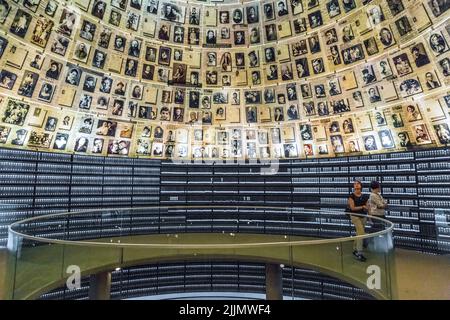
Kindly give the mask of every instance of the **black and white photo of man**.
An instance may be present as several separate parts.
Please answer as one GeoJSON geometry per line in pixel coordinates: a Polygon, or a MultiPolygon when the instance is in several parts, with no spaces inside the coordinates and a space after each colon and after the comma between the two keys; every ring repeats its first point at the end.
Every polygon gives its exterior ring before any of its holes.
{"type": "Polygon", "coordinates": [[[120,25],[121,17],[122,17],[121,13],[115,10],[111,10],[109,20],[109,24],[113,25],[114,26],[118,26],[120,25]]]}
{"type": "Polygon", "coordinates": [[[411,52],[415,62],[417,68],[419,68],[425,65],[430,63],[430,60],[427,54],[426,53],[424,46],[422,43],[419,43],[411,48],[411,52]]]}
{"type": "Polygon", "coordinates": [[[103,52],[97,49],[96,49],[94,53],[94,57],[92,62],[92,66],[101,69],[103,69],[106,59],[106,53],[103,52]]]}
{"type": "Polygon", "coordinates": [[[10,27],[10,32],[19,37],[24,38],[27,32],[30,25],[31,19],[32,21],[32,16],[28,13],[20,9],[18,9],[15,17],[10,27]]]}
{"type": "Polygon", "coordinates": [[[82,94],[82,95],[79,102],[79,107],[80,109],[89,110],[91,106],[92,102],[92,96],[86,94],[82,94]]]}
{"type": "Polygon", "coordinates": [[[234,44],[237,45],[241,45],[245,44],[245,32],[243,31],[234,31],[234,40],[235,38],[234,44]]]}
{"type": "Polygon", "coordinates": [[[133,9],[141,10],[142,4],[142,0],[130,0],[130,7],[135,8],[133,9]]]}
{"type": "Polygon", "coordinates": [[[319,74],[325,71],[324,66],[324,64],[322,58],[312,59],[312,65],[314,74],[319,74]]]}
{"type": "Polygon", "coordinates": [[[333,27],[332,29],[330,29],[325,32],[326,44],[329,45],[334,43],[338,41],[338,39],[336,31],[333,27]]]}
{"type": "Polygon", "coordinates": [[[362,78],[363,80],[365,85],[367,85],[377,81],[372,65],[366,65],[362,70],[362,78]]]}
{"type": "Polygon", "coordinates": [[[88,58],[90,50],[90,46],[83,42],[77,42],[74,53],[74,59],[82,62],[86,62],[88,58]]]}
{"type": "Polygon", "coordinates": [[[138,64],[139,63],[135,60],[131,59],[127,59],[125,66],[125,75],[128,76],[135,77],[136,75],[138,64]]]}
{"type": "Polygon", "coordinates": [[[109,94],[111,92],[113,80],[111,78],[107,77],[103,77],[101,81],[99,90],[100,92],[109,94]]]}
{"type": "Polygon", "coordinates": [[[311,28],[315,28],[321,26],[323,23],[322,16],[320,10],[317,11],[312,13],[308,15],[309,23],[311,28]]]}
{"type": "Polygon", "coordinates": [[[308,37],[309,45],[309,46],[311,54],[313,54],[321,51],[320,43],[319,41],[319,37],[316,35],[309,38],[308,37]]]}
{"type": "Polygon", "coordinates": [[[287,110],[288,121],[289,120],[295,120],[299,119],[299,115],[298,106],[295,104],[291,104],[287,110]]]}
{"type": "Polygon", "coordinates": [[[400,36],[404,36],[409,33],[412,29],[412,28],[407,17],[408,16],[404,16],[399,19],[395,21],[395,24],[400,35],[400,36]]]}
{"type": "Polygon", "coordinates": [[[135,57],[139,57],[140,53],[141,43],[139,40],[135,39],[133,39],[130,43],[129,47],[128,52],[129,55],[135,57]]]}
{"type": "Polygon", "coordinates": [[[288,14],[287,6],[286,4],[286,0],[281,0],[277,2],[277,12],[279,17],[283,16],[288,14]]]}

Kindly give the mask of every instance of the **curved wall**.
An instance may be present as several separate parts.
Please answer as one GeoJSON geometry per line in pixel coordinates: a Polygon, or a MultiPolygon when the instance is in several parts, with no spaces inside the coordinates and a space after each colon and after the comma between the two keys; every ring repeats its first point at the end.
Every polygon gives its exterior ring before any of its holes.
{"type": "MultiPolygon", "coordinates": [[[[190,262],[166,264],[146,265],[122,269],[112,272],[111,299],[126,299],[135,297],[160,295],[172,293],[205,292],[218,292],[265,293],[265,266],[261,264],[236,262],[206,262],[188,263],[190,262]]],[[[372,296],[362,290],[340,280],[309,269],[293,268],[286,266],[283,270],[283,290],[285,296],[308,299],[374,299],[372,296]]],[[[81,282],[81,289],[70,291],[63,287],[44,294],[39,298],[44,300],[67,299],[88,299],[89,278],[83,278],[81,282]]]]}
{"type": "MultiPolygon", "coordinates": [[[[189,227],[196,227],[196,217],[170,208],[170,206],[251,206],[281,207],[280,211],[274,210],[267,213],[250,210],[237,217],[232,213],[227,212],[219,214],[223,219],[231,221],[227,232],[235,232],[236,222],[241,219],[240,230],[265,232],[265,223],[259,225],[258,221],[266,221],[274,226],[268,230],[284,230],[286,224],[308,220],[305,225],[299,224],[298,233],[305,235],[326,234],[331,237],[348,236],[350,231],[342,226],[349,220],[344,213],[348,195],[352,189],[352,183],[356,178],[364,183],[363,191],[368,192],[369,181],[376,180],[381,181],[383,195],[388,201],[387,218],[394,223],[395,246],[419,251],[443,254],[450,252],[449,234],[450,210],[449,169],[450,149],[446,148],[365,156],[281,161],[277,165],[275,174],[267,174],[268,164],[251,162],[227,163],[176,163],[158,160],[59,154],[0,148],[0,246],[5,246],[7,239],[7,226],[16,220],[52,213],[107,208],[112,209],[161,205],[165,208],[156,215],[150,210],[136,216],[129,227],[138,234],[160,232],[186,232],[189,227]],[[326,215],[327,210],[342,212],[340,219],[319,218],[311,219],[303,214],[302,208],[320,209],[326,215]],[[284,208],[293,208],[291,215],[280,214],[284,208]]],[[[89,226],[81,227],[76,237],[102,237],[89,232],[89,226]]],[[[206,228],[203,224],[197,231],[211,232],[210,223],[206,221],[206,228]]],[[[42,226],[45,237],[61,230],[50,230],[42,226]]],[[[115,229],[108,236],[120,236],[120,229],[115,229]]]]}
{"type": "Polygon", "coordinates": [[[154,158],[252,159],[328,157],[346,154],[355,155],[406,150],[412,147],[435,147],[450,143],[448,80],[450,74],[448,8],[448,1],[404,1],[400,0],[372,1],[346,0],[316,1],[251,1],[197,2],[142,0],[121,1],[75,0],[64,4],[58,0],[18,1],[2,0],[0,22],[0,144],[10,147],[57,152],[154,158]]]}

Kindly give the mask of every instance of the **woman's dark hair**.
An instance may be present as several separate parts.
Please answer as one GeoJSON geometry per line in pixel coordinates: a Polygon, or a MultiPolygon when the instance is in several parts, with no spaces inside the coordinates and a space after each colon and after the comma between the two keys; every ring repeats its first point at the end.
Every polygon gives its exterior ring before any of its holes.
{"type": "Polygon", "coordinates": [[[355,184],[359,184],[361,188],[361,190],[363,186],[361,181],[360,180],[356,180],[352,183],[355,184]]]}
{"type": "Polygon", "coordinates": [[[380,187],[380,183],[377,181],[372,181],[370,187],[373,191],[373,189],[378,189],[380,187]]]}

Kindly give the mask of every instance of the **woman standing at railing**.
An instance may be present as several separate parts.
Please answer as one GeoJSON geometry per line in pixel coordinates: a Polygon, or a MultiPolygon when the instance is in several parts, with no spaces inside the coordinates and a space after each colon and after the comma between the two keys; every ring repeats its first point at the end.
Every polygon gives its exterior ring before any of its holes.
{"type": "MultiPolygon", "coordinates": [[[[365,229],[367,210],[367,203],[369,196],[362,193],[362,184],[359,180],[355,180],[353,185],[354,189],[353,193],[351,193],[348,199],[348,205],[346,211],[350,213],[351,220],[355,227],[357,236],[364,235],[365,233],[365,229]],[[351,213],[360,214],[358,215],[352,215],[351,213]],[[365,216],[358,216],[363,215],[365,216]]],[[[363,247],[363,239],[357,239],[354,243],[354,248],[353,255],[360,261],[364,262],[366,259],[362,253],[363,247]]]]}
{"type": "MultiPolygon", "coordinates": [[[[380,193],[381,191],[381,184],[377,181],[372,181],[370,186],[371,192],[368,204],[369,210],[369,215],[378,217],[379,218],[385,219],[385,210],[388,206],[387,202],[380,193]]],[[[373,232],[377,232],[384,229],[384,222],[377,219],[372,219],[373,224],[372,227],[373,232]]]]}

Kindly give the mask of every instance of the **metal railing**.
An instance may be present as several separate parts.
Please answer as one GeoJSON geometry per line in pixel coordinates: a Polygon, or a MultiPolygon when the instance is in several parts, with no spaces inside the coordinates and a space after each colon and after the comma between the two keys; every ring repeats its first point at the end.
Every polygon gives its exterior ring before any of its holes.
{"type": "Polygon", "coordinates": [[[346,281],[363,289],[379,299],[395,299],[395,274],[392,232],[393,225],[389,221],[374,217],[367,218],[366,235],[355,236],[353,226],[347,213],[325,210],[310,210],[297,208],[227,206],[157,206],[151,207],[110,210],[94,210],[47,215],[30,218],[12,224],[9,228],[7,275],[7,299],[32,299],[66,282],[70,286],[74,276],[83,276],[102,271],[154,262],[190,260],[222,260],[267,262],[311,268],[346,281]],[[356,241],[364,243],[365,262],[359,261],[353,254],[356,241]],[[377,225],[376,231],[372,223],[377,225]]]}

